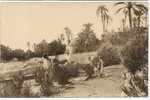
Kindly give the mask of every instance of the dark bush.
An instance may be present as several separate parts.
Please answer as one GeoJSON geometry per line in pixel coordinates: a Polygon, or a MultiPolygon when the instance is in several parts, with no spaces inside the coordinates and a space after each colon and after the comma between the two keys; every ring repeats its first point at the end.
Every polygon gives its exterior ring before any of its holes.
{"type": "Polygon", "coordinates": [[[79,73],[78,65],[75,63],[70,63],[68,64],[64,67],[70,78],[71,77],[77,77],[79,73]]]}
{"type": "Polygon", "coordinates": [[[77,77],[79,73],[78,68],[78,66],[74,63],[68,63],[64,65],[55,66],[54,69],[55,70],[54,73],[55,77],[54,75],[56,82],[57,80],[60,84],[64,84],[68,83],[69,79],[73,77],[77,77]]]}
{"type": "Polygon", "coordinates": [[[123,63],[128,70],[132,73],[134,73],[138,70],[141,70],[144,63],[148,62],[147,61],[148,55],[147,57],[148,51],[148,39],[146,34],[144,34],[140,33],[142,34],[138,35],[133,39],[129,41],[123,49],[121,53],[123,59],[123,63]]]}
{"type": "Polygon", "coordinates": [[[120,58],[118,49],[116,47],[109,43],[103,43],[99,49],[98,52],[98,56],[101,56],[104,63],[104,66],[108,66],[116,64],[119,64],[120,62],[120,58]]]}

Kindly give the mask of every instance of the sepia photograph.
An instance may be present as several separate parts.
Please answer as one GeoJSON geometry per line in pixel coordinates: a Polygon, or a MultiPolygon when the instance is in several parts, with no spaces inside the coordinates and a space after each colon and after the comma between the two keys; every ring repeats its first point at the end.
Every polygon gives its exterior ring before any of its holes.
{"type": "Polygon", "coordinates": [[[103,98],[118,97],[116,98],[125,97],[123,98],[132,97],[148,97],[148,30],[149,26],[148,19],[148,2],[125,1],[121,2],[117,1],[102,2],[97,2],[0,2],[0,98],[103,98]]]}

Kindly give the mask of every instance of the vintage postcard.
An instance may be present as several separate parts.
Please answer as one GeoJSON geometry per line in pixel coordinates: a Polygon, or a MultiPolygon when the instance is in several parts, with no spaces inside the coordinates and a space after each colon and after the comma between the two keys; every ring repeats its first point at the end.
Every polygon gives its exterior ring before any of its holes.
{"type": "Polygon", "coordinates": [[[128,1],[90,2],[71,2],[0,2],[0,98],[13,98],[11,97],[20,98],[42,98],[40,97],[49,98],[99,98],[106,97],[104,98],[113,97],[148,97],[148,30],[149,26],[148,19],[148,2],[144,1],[136,2],[138,1],[128,1]]]}

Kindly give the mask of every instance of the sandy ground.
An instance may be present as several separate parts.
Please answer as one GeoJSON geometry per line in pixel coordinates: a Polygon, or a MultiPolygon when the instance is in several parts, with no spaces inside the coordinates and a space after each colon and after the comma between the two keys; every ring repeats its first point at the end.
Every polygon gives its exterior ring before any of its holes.
{"type": "Polygon", "coordinates": [[[115,65],[107,68],[105,68],[105,72],[107,75],[107,77],[101,78],[96,77],[96,78],[91,79],[87,81],[84,81],[85,77],[79,77],[72,80],[73,81],[73,85],[68,86],[68,89],[66,89],[58,94],[51,96],[54,97],[69,97],[67,98],[72,97],[77,97],[75,98],[84,97],[121,97],[121,91],[120,87],[122,83],[123,82],[121,77],[121,73],[123,69],[122,66],[118,65],[115,66],[115,65]]]}

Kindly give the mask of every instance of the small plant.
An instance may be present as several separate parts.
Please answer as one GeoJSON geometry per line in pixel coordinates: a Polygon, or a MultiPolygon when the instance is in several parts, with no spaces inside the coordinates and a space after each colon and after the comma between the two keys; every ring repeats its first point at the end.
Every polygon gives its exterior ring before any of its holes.
{"type": "Polygon", "coordinates": [[[43,96],[48,96],[52,94],[51,87],[52,89],[52,80],[49,79],[48,74],[50,74],[41,67],[39,67],[36,72],[35,75],[35,81],[40,84],[41,88],[41,92],[43,93],[43,96]]]}

